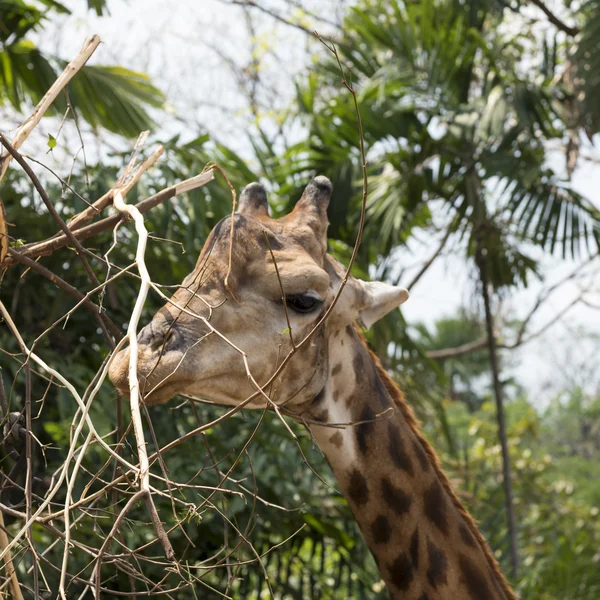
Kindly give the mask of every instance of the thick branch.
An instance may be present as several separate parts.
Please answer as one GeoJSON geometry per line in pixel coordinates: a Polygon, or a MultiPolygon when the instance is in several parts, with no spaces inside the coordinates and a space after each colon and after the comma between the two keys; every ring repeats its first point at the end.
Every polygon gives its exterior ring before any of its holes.
{"type": "Polygon", "coordinates": [[[560,30],[564,32],[571,37],[575,37],[580,31],[579,27],[571,27],[566,24],[561,20],[546,6],[542,0],[531,0],[532,3],[542,10],[547,17],[549,21],[553,24],[560,30]]]}
{"type": "MultiPolygon", "coordinates": [[[[139,202],[134,206],[143,214],[156,206],[177,195],[202,186],[211,181],[214,177],[212,171],[206,172],[165,189],[150,197],[139,202]]],[[[59,248],[63,247],[69,243],[67,236],[63,234],[43,241],[31,243],[21,247],[19,251],[13,251],[18,255],[22,257],[35,258],[39,256],[50,254],[59,248]]],[[[79,240],[88,238],[115,227],[122,218],[122,214],[116,214],[72,232],[73,236],[79,240]]],[[[10,266],[17,261],[14,253],[10,253],[5,262],[5,266],[10,266]]]]}

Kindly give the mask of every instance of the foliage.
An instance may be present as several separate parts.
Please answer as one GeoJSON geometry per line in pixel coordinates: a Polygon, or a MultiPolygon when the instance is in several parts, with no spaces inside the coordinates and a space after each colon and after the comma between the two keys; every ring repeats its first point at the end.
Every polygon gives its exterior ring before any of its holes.
{"type": "MultiPolygon", "coordinates": [[[[498,2],[474,1],[469,12],[455,0],[425,0],[418,2],[364,0],[349,11],[339,47],[342,61],[359,92],[371,174],[367,233],[377,234],[379,257],[363,253],[364,259],[379,259],[399,244],[405,243],[412,230],[432,224],[432,210],[448,212],[445,225],[467,241],[467,255],[474,258],[478,238],[486,247],[490,278],[496,288],[527,282],[528,275],[536,270],[535,262],[521,249],[524,241],[567,256],[577,256],[589,242],[598,242],[600,213],[546,165],[546,143],[562,137],[568,128],[550,77],[543,78],[521,60],[528,35],[527,29],[514,35],[502,28],[505,11],[498,2]]],[[[341,188],[340,195],[333,198],[333,225],[337,223],[336,215],[357,215],[359,174],[354,115],[350,100],[336,93],[339,77],[335,60],[325,58],[319,71],[298,89],[298,114],[310,129],[308,138],[290,149],[289,154],[293,170],[330,173],[341,188]],[[356,192],[349,206],[345,206],[351,189],[356,192]]]]}
{"type": "MultiPolygon", "coordinates": [[[[557,399],[553,409],[540,416],[524,398],[508,404],[507,413],[511,458],[515,468],[515,495],[519,527],[519,542],[524,568],[517,589],[523,599],[543,598],[550,600],[561,598],[592,600],[600,592],[599,562],[600,522],[598,518],[598,497],[592,499],[586,493],[591,488],[589,474],[596,472],[597,450],[593,459],[579,455],[577,459],[581,469],[576,470],[561,460],[561,449],[553,443],[553,437],[562,435],[563,424],[579,420],[582,416],[571,404],[564,405],[557,399]]],[[[448,408],[453,434],[461,446],[461,458],[450,463],[472,510],[501,560],[506,553],[504,532],[498,525],[498,511],[503,501],[496,474],[500,472],[500,447],[495,441],[495,409],[490,402],[483,404],[481,410],[468,416],[459,403],[448,408]]],[[[576,444],[583,442],[581,434],[576,434],[570,439],[576,444]]],[[[587,402],[597,404],[597,400],[588,398],[587,402]]],[[[597,414],[593,425],[598,428],[597,414]]]]}

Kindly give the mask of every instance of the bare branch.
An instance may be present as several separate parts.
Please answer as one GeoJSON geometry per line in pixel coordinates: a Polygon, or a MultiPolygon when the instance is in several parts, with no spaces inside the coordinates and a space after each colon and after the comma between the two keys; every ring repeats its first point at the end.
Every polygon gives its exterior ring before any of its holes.
{"type": "MultiPolygon", "coordinates": [[[[174,196],[200,187],[213,180],[214,176],[211,170],[209,170],[165,189],[150,197],[137,203],[135,207],[143,214],[174,196]]],[[[59,248],[66,246],[69,241],[65,233],[41,242],[36,242],[24,245],[16,252],[22,257],[33,258],[50,254],[59,248]]],[[[79,240],[86,239],[113,228],[122,220],[121,214],[117,214],[80,228],[73,232],[73,236],[79,240]]],[[[10,266],[16,262],[17,258],[13,254],[5,259],[4,266],[10,266]]]]}
{"type": "Polygon", "coordinates": [[[486,336],[473,341],[456,347],[437,350],[431,350],[426,353],[426,357],[433,359],[444,359],[457,357],[486,347],[488,340],[486,336]]]}
{"type": "Polygon", "coordinates": [[[532,3],[542,10],[548,18],[548,20],[560,30],[567,34],[568,36],[573,37],[577,36],[580,32],[580,28],[575,26],[569,26],[556,16],[545,4],[542,0],[531,0],[532,3]]]}
{"type": "Polygon", "coordinates": [[[158,146],[149,158],[135,168],[140,153],[150,132],[146,131],[141,133],[137,140],[128,163],[123,172],[119,177],[111,190],[105,194],[82,212],[72,217],[67,224],[70,230],[74,231],[82,227],[104,209],[112,203],[115,191],[118,187],[123,190],[126,195],[139,180],[142,174],[148,170],[158,159],[163,154],[164,150],[162,145],[158,146]]]}
{"type": "MultiPolygon", "coordinates": [[[[65,68],[61,74],[52,85],[38,104],[32,114],[19,128],[12,141],[12,145],[17,151],[37,125],[45,113],[58,96],[61,91],[82,68],[97,48],[101,41],[98,35],[94,35],[85,41],[82,49],[79,53],[65,68]]],[[[11,157],[9,154],[3,154],[0,158],[0,179],[2,179],[8,167],[11,157]]]]}
{"type": "MultiPolygon", "coordinates": [[[[95,35],[85,41],[83,49],[65,68],[63,72],[49,89],[36,107],[32,114],[19,128],[12,141],[13,148],[18,150],[39,122],[61,91],[85,64],[101,42],[99,36],[95,35]]],[[[0,198],[0,265],[3,262],[9,248],[7,227],[4,208],[0,198]]],[[[13,156],[9,153],[3,153],[0,157],[0,182],[3,178],[13,156]]]]}
{"type": "Polygon", "coordinates": [[[454,222],[448,228],[437,249],[432,255],[423,265],[417,274],[413,278],[407,286],[407,289],[410,291],[422,277],[442,251],[454,230],[454,222]]]}
{"type": "Polygon", "coordinates": [[[298,23],[293,22],[272,10],[263,6],[262,6],[253,0],[219,0],[224,3],[231,5],[235,5],[246,8],[253,8],[269,16],[279,22],[287,26],[292,27],[312,36],[313,33],[310,29],[298,23]]]}
{"type": "Polygon", "coordinates": [[[108,316],[103,313],[98,305],[87,299],[85,295],[48,269],[42,265],[26,256],[22,255],[13,249],[9,247],[9,255],[17,262],[21,263],[38,272],[78,301],[81,301],[93,314],[105,334],[105,337],[112,347],[113,342],[108,334],[107,329],[114,335],[117,340],[123,338],[121,332],[108,316]]]}
{"type": "Polygon", "coordinates": [[[41,183],[31,168],[24,159],[0,132],[0,141],[9,153],[20,165],[29,177],[37,191],[54,220],[67,237],[70,243],[74,246],[83,266],[94,286],[99,285],[99,281],[90,266],[85,255],[84,250],[80,243],[74,236],[56,210],[41,183]]]}
{"type": "Polygon", "coordinates": [[[6,530],[3,517],[3,511],[0,509],[0,550],[5,551],[4,562],[7,576],[10,582],[10,587],[14,600],[24,600],[21,592],[19,583],[13,563],[11,552],[8,548],[8,538],[6,534],[6,530]]]}

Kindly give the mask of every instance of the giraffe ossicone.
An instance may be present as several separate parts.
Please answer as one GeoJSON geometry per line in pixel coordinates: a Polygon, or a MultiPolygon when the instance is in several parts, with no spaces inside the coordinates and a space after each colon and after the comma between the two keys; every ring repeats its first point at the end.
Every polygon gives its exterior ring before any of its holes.
{"type": "MultiPolygon", "coordinates": [[[[294,353],[268,389],[268,399],[307,424],[327,459],[372,552],[391,597],[406,600],[515,600],[483,537],[451,488],[431,447],[422,436],[411,411],[397,387],[367,347],[355,323],[368,327],[408,299],[406,289],[379,282],[365,282],[350,276],[326,320],[303,345],[297,346],[312,330],[332,304],[345,276],[345,268],[327,253],[327,207],[333,189],[329,179],[317,176],[309,183],[291,213],[275,220],[269,216],[266,192],[258,182],[247,185],[240,196],[238,211],[217,224],[206,241],[195,267],[167,303],[139,334],[138,372],[146,404],[161,404],[181,392],[227,406],[236,406],[254,396],[248,408],[264,407],[267,400],[257,391],[248,374],[261,386],[271,379],[285,355],[294,353]]],[[[129,349],[115,355],[108,374],[117,388],[128,392],[129,349]]]]}

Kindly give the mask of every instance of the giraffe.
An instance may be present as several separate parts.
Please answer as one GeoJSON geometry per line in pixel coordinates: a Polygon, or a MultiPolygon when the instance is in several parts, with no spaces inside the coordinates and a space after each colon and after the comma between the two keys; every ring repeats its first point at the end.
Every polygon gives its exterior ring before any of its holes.
{"type": "MultiPolygon", "coordinates": [[[[237,212],[214,226],[194,268],[168,302],[139,333],[138,369],[147,405],[162,403],[182,392],[228,406],[237,406],[253,396],[246,406],[258,409],[270,401],[307,425],[326,458],[373,555],[392,600],[516,600],[480,531],[453,491],[432,448],[420,432],[412,410],[375,355],[367,347],[356,321],[366,328],[408,299],[407,290],[380,282],[365,282],[350,276],[327,318],[304,345],[297,346],[329,309],[345,277],[345,268],[327,253],[327,208],[332,190],[331,182],[322,175],[311,180],[291,213],[278,219],[270,219],[265,189],[257,182],[244,187],[237,212]],[[265,385],[290,349],[296,352],[268,387],[268,398],[257,392],[255,383],[265,385]],[[250,380],[240,350],[246,353],[247,365],[255,381],[250,380]]],[[[129,352],[126,347],[114,357],[109,373],[114,386],[127,393],[129,352]]]]}

